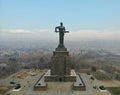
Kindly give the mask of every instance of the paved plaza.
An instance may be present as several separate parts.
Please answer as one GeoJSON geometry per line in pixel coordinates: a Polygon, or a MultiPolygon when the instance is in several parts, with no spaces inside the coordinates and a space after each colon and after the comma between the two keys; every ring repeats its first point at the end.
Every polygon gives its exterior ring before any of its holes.
{"type": "Polygon", "coordinates": [[[8,82],[13,81],[14,81],[21,84],[21,86],[22,86],[20,91],[13,91],[13,89],[6,93],[11,93],[11,95],[111,95],[108,91],[106,92],[101,92],[97,89],[99,88],[94,89],[93,86],[97,86],[97,87],[101,85],[104,85],[106,88],[106,86],[108,87],[113,85],[115,88],[115,86],[119,86],[120,84],[120,82],[118,81],[113,81],[113,83],[111,83],[111,85],[108,83],[103,84],[105,83],[96,79],[95,80],[91,80],[90,78],[90,75],[85,74],[87,73],[82,73],[80,74],[82,78],[86,85],[86,91],[74,91],[72,90],[72,86],[73,82],[48,82],[47,85],[47,91],[35,91],[34,92],[33,87],[36,82],[40,77],[43,73],[41,72],[42,73],[37,73],[37,75],[33,76],[30,75],[30,74],[26,77],[23,79],[15,78],[11,77],[14,75],[12,75],[5,79],[0,80],[0,85],[12,85],[8,82]]]}

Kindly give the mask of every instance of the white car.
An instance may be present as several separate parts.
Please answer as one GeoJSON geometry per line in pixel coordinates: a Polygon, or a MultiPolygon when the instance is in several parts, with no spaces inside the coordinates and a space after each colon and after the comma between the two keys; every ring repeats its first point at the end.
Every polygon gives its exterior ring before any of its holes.
{"type": "Polygon", "coordinates": [[[29,74],[32,76],[36,76],[38,74],[34,72],[33,72],[29,74]]]}
{"type": "Polygon", "coordinates": [[[15,88],[13,88],[13,91],[20,91],[21,89],[21,85],[20,84],[16,84],[15,88]]]}
{"type": "Polygon", "coordinates": [[[21,89],[22,88],[16,89],[14,87],[12,91],[20,91],[21,89]]]}
{"type": "Polygon", "coordinates": [[[107,92],[106,88],[102,85],[100,86],[98,86],[99,91],[102,92],[107,92]]]}

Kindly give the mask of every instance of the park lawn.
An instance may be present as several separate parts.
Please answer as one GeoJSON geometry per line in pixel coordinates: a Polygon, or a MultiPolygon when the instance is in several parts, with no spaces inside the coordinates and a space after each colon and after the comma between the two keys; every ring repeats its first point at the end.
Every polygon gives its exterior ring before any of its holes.
{"type": "Polygon", "coordinates": [[[113,95],[120,95],[120,87],[107,87],[107,90],[113,95]]]}

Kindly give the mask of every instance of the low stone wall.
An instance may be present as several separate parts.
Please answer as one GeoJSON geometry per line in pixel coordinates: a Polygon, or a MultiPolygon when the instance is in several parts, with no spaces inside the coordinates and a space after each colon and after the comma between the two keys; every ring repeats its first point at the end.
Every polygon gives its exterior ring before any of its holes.
{"type": "Polygon", "coordinates": [[[47,89],[47,85],[45,86],[34,86],[34,91],[46,91],[47,89]]]}
{"type": "Polygon", "coordinates": [[[39,79],[35,84],[34,87],[34,91],[43,91],[47,90],[47,85],[48,84],[44,83],[44,77],[45,73],[43,73],[39,79]]]}
{"type": "Polygon", "coordinates": [[[46,72],[44,78],[45,82],[76,82],[76,74],[74,70],[71,70],[70,75],[51,75],[51,70],[48,70],[47,74],[46,72]]]}
{"type": "Polygon", "coordinates": [[[86,90],[86,86],[81,76],[80,75],[79,73],[77,76],[77,82],[75,83],[73,83],[72,88],[73,86],[73,90],[80,91],[85,91],[86,90]]]}
{"type": "MultiPolygon", "coordinates": [[[[45,78],[45,82],[59,82],[59,80],[60,76],[56,76],[53,75],[49,76],[45,76],[44,80],[45,78]]],[[[61,81],[64,82],[76,82],[76,77],[74,76],[63,76],[65,77],[60,77],[63,79],[65,79],[61,81]]]]}
{"type": "Polygon", "coordinates": [[[45,82],[53,82],[57,81],[56,76],[45,76],[44,79],[45,82]]]}
{"type": "Polygon", "coordinates": [[[86,87],[84,86],[73,86],[73,90],[80,91],[85,91],[86,89],[86,87]]]}
{"type": "Polygon", "coordinates": [[[66,76],[65,79],[66,82],[76,82],[76,76],[66,76]]]}

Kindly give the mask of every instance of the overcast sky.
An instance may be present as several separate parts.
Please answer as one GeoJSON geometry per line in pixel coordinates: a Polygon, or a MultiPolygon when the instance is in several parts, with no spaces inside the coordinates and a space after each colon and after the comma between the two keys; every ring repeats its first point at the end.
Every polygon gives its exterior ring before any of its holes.
{"type": "Polygon", "coordinates": [[[66,29],[70,31],[71,32],[65,35],[67,40],[73,40],[77,41],[82,40],[120,40],[120,0],[0,0],[0,41],[4,40],[6,41],[10,41],[10,40],[14,41],[21,40],[55,40],[58,38],[58,34],[54,33],[54,28],[59,25],[60,22],[63,22],[66,29]]]}

